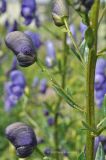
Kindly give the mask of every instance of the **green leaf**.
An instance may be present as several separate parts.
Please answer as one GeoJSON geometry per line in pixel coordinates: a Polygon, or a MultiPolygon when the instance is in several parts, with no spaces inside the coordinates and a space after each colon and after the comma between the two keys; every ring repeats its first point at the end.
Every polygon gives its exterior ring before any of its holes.
{"type": "Polygon", "coordinates": [[[84,152],[83,152],[79,155],[78,160],[86,160],[84,152]]]}
{"type": "Polygon", "coordinates": [[[80,47],[80,52],[82,56],[83,57],[85,62],[87,62],[88,59],[89,49],[87,45],[86,40],[84,39],[81,44],[80,47]]]}
{"type": "Polygon", "coordinates": [[[96,156],[95,160],[105,160],[105,156],[102,145],[100,142],[97,150],[96,155],[96,156]]]}
{"type": "Polygon", "coordinates": [[[97,15],[97,11],[99,10],[99,2],[100,1],[96,0],[93,5],[91,9],[89,14],[90,24],[91,25],[93,32],[95,29],[95,25],[96,19],[95,21],[96,16],[94,15],[97,15]]]}
{"type": "Polygon", "coordinates": [[[94,39],[93,32],[91,28],[92,27],[88,27],[88,28],[85,33],[85,36],[86,42],[89,48],[91,48],[93,45],[94,39]]]}
{"type": "Polygon", "coordinates": [[[82,121],[83,124],[85,128],[91,132],[93,132],[94,134],[98,133],[96,131],[96,129],[92,128],[84,121],[82,121]]]}
{"type": "Polygon", "coordinates": [[[72,99],[73,98],[70,98],[67,94],[58,84],[54,83],[53,82],[53,86],[57,93],[58,94],[63,98],[64,98],[64,99],[69,105],[69,106],[78,110],[83,111],[80,107],[80,106],[77,105],[72,99]]]}

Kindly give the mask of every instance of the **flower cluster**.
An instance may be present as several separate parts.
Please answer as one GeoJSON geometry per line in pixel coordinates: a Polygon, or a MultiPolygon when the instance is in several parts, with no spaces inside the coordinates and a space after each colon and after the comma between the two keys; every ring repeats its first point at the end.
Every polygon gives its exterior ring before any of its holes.
{"type": "Polygon", "coordinates": [[[14,107],[15,106],[21,97],[23,95],[26,84],[26,81],[24,76],[22,72],[18,70],[13,70],[10,74],[10,81],[5,83],[5,89],[4,87],[5,91],[5,97],[4,101],[5,107],[5,111],[7,111],[7,112],[11,110],[13,106],[14,107]]]}
{"type": "Polygon", "coordinates": [[[101,107],[103,102],[104,96],[106,93],[106,60],[102,58],[99,58],[97,61],[95,75],[95,101],[97,106],[100,107],[101,107]]]}

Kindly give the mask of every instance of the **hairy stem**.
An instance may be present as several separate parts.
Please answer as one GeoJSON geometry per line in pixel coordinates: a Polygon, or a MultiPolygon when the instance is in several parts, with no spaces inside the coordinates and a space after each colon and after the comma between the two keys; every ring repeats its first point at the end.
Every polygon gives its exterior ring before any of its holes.
{"type": "MultiPolygon", "coordinates": [[[[95,116],[94,99],[94,86],[95,74],[95,70],[97,55],[96,56],[97,52],[97,34],[98,24],[98,20],[99,8],[100,2],[99,0],[95,0],[95,14],[93,18],[93,25],[94,29],[93,27],[94,37],[94,42],[92,47],[89,52],[87,68],[86,85],[87,92],[86,99],[87,106],[86,111],[86,118],[87,124],[91,127],[95,129],[95,116]]],[[[87,131],[86,142],[86,160],[94,160],[94,135],[93,137],[90,131],[87,131]]]]}

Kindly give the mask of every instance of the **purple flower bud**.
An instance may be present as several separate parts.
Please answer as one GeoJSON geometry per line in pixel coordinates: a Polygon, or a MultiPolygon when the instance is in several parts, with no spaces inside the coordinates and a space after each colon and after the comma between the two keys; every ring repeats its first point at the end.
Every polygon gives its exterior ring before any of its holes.
{"type": "Polygon", "coordinates": [[[64,20],[62,19],[67,18],[68,18],[69,14],[69,10],[66,0],[54,0],[53,5],[52,11],[52,15],[55,25],[59,26],[63,26],[64,24],[64,20]]]}
{"type": "Polygon", "coordinates": [[[44,113],[45,116],[48,116],[49,114],[49,110],[48,109],[44,109],[43,113],[44,113]]]}
{"type": "Polygon", "coordinates": [[[38,33],[36,33],[29,31],[25,31],[24,33],[26,34],[31,38],[35,48],[38,49],[39,49],[42,44],[40,36],[38,33]]]}
{"type": "Polygon", "coordinates": [[[37,77],[35,77],[32,84],[32,87],[36,88],[37,86],[38,88],[39,82],[39,78],[37,77]]]}
{"type": "Polygon", "coordinates": [[[6,0],[1,0],[0,3],[0,13],[5,13],[6,12],[7,6],[6,0]]]}
{"type": "Polygon", "coordinates": [[[47,67],[53,67],[56,63],[56,54],[54,46],[52,41],[48,40],[46,43],[46,51],[47,55],[46,53],[46,59],[45,59],[47,67]]]}
{"type": "Polygon", "coordinates": [[[87,26],[81,22],[80,25],[80,29],[82,40],[84,39],[85,32],[87,28],[87,26]]]}
{"type": "Polygon", "coordinates": [[[53,126],[55,122],[54,118],[53,117],[49,117],[47,121],[48,121],[48,125],[51,126],[53,126]]]}
{"type": "Polygon", "coordinates": [[[32,128],[29,126],[23,123],[19,122],[16,122],[12,124],[7,127],[5,131],[5,134],[8,139],[14,146],[16,148],[17,154],[19,157],[24,158],[28,157],[33,151],[34,147],[36,147],[37,143],[36,136],[32,128]]]}
{"type": "Polygon", "coordinates": [[[46,93],[47,87],[47,80],[46,79],[42,79],[40,82],[40,88],[39,89],[42,94],[46,93]]]}
{"type": "Polygon", "coordinates": [[[17,59],[19,63],[19,65],[23,67],[27,67],[31,65],[36,61],[36,57],[35,48],[33,43],[30,37],[24,33],[19,31],[16,31],[8,33],[6,37],[5,42],[8,48],[12,50],[15,54],[17,57],[17,59]]]}
{"type": "Polygon", "coordinates": [[[27,0],[22,0],[21,9],[21,14],[25,19],[25,24],[28,25],[31,23],[35,15],[36,8],[36,4],[35,0],[29,0],[31,1],[27,0]]]}
{"type": "Polygon", "coordinates": [[[44,151],[44,153],[46,156],[50,156],[51,154],[51,149],[50,148],[46,148],[44,151]]]}

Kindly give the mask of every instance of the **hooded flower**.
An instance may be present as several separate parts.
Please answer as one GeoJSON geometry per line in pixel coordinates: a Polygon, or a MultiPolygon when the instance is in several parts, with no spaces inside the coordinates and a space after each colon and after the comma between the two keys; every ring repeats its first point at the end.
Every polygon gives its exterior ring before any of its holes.
{"type": "Polygon", "coordinates": [[[25,20],[25,24],[28,25],[31,23],[35,15],[36,8],[36,4],[35,0],[22,0],[21,7],[21,14],[24,18],[25,20]]]}
{"type": "Polygon", "coordinates": [[[16,31],[8,33],[5,39],[5,42],[8,48],[12,50],[16,56],[18,61],[19,65],[23,67],[27,67],[31,65],[36,61],[37,55],[35,52],[35,47],[33,43],[33,39],[32,41],[31,37],[24,33],[19,31],[16,31]]]}

